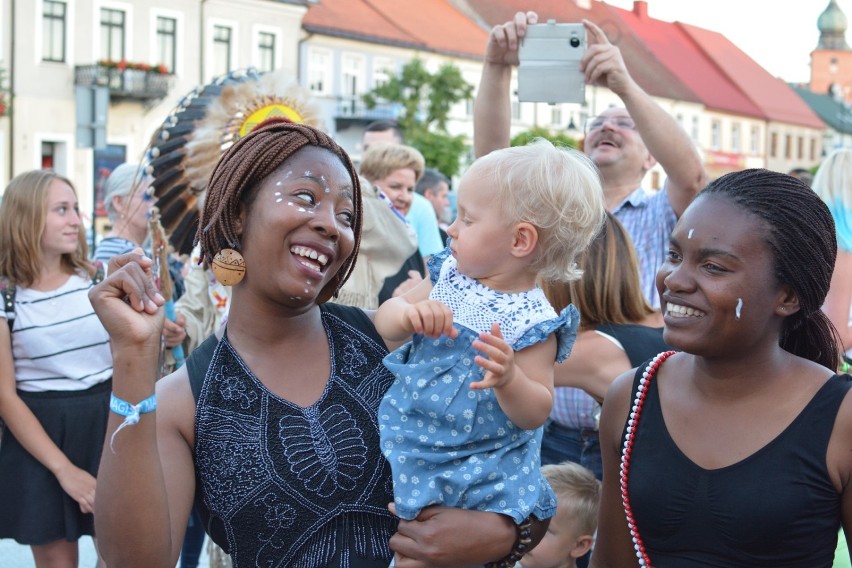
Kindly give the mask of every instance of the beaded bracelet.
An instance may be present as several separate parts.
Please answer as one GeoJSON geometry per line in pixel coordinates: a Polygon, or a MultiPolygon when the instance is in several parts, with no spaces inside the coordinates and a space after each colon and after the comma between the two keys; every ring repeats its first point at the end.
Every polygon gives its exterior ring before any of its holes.
{"type": "Polygon", "coordinates": [[[114,438],[119,431],[128,426],[134,425],[138,423],[142,414],[153,412],[157,408],[156,393],[134,405],[119,398],[113,392],[110,399],[110,410],[115,413],[125,418],[112,435],[110,439],[110,447],[114,454],[113,442],[114,438]]]}
{"type": "Polygon", "coordinates": [[[532,524],[532,516],[529,516],[516,526],[517,532],[517,537],[512,550],[508,555],[499,561],[487,564],[485,568],[513,568],[523,557],[529,550],[532,542],[531,530],[532,524]]]}

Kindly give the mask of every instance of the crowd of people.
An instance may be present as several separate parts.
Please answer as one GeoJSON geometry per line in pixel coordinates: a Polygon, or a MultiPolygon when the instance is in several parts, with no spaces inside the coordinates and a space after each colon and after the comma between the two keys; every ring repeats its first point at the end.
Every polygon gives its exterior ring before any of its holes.
{"type": "Polygon", "coordinates": [[[0,283],[6,323],[0,331],[0,536],[30,546],[37,568],[77,566],[79,537],[95,536],[101,566],[194,568],[205,531],[224,566],[377,567],[474,566],[545,568],[656,566],[832,567],[839,531],[852,532],[852,291],[852,150],[830,152],[815,173],[741,170],[710,181],[689,135],[631,78],[618,49],[595,23],[584,21],[589,44],[580,64],[588,83],[606,86],[623,101],[587,122],[582,151],[559,148],[544,140],[510,149],[510,84],[521,40],[538,16],[528,11],[491,30],[474,108],[474,161],[457,183],[430,166],[395,123],[381,121],[366,127],[358,164],[322,129],[288,120],[266,120],[221,152],[207,182],[194,251],[170,270],[178,285],[173,318],[164,318],[163,274],[149,235],[155,181],[141,164],[123,164],[106,181],[109,232],[90,255],[72,181],[49,171],[25,172],[8,183],[0,207],[0,283]],[[642,178],[655,163],[667,174],[660,191],[645,190],[642,178]],[[179,346],[189,355],[162,376],[169,349],[179,346]]]}

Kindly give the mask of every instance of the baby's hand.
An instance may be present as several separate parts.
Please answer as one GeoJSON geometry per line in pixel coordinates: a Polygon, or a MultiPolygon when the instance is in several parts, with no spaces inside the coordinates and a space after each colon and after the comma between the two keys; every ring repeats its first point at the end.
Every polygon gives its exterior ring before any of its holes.
{"type": "Polygon", "coordinates": [[[507,385],[513,380],[515,368],[514,357],[514,350],[504,340],[498,323],[492,323],[491,333],[481,333],[479,339],[473,342],[473,347],[488,357],[477,355],[474,362],[487,371],[483,380],[471,383],[470,387],[474,389],[481,389],[501,387],[507,385]]]}
{"type": "Polygon", "coordinates": [[[443,303],[433,300],[423,300],[408,307],[405,312],[405,320],[410,327],[412,332],[435,338],[445,335],[451,338],[458,337],[458,332],[453,326],[453,314],[451,309],[443,303]]]}

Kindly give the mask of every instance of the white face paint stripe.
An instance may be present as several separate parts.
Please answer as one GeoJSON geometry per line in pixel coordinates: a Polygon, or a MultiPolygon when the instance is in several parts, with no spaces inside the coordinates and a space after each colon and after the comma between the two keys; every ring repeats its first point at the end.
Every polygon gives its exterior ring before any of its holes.
{"type": "Polygon", "coordinates": [[[741,314],[743,305],[743,301],[741,297],[738,299],[735,311],[735,316],[737,320],[741,320],[741,314]]]}
{"type": "Polygon", "coordinates": [[[694,229],[690,229],[688,233],[688,240],[692,238],[694,231],[694,229]]]}

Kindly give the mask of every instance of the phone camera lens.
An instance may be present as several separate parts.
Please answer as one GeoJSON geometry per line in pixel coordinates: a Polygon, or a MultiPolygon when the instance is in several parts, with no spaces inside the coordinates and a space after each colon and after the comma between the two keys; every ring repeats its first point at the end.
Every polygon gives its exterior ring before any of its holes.
{"type": "Polygon", "coordinates": [[[571,47],[576,48],[580,46],[580,39],[577,37],[572,37],[569,41],[571,47]]]}

